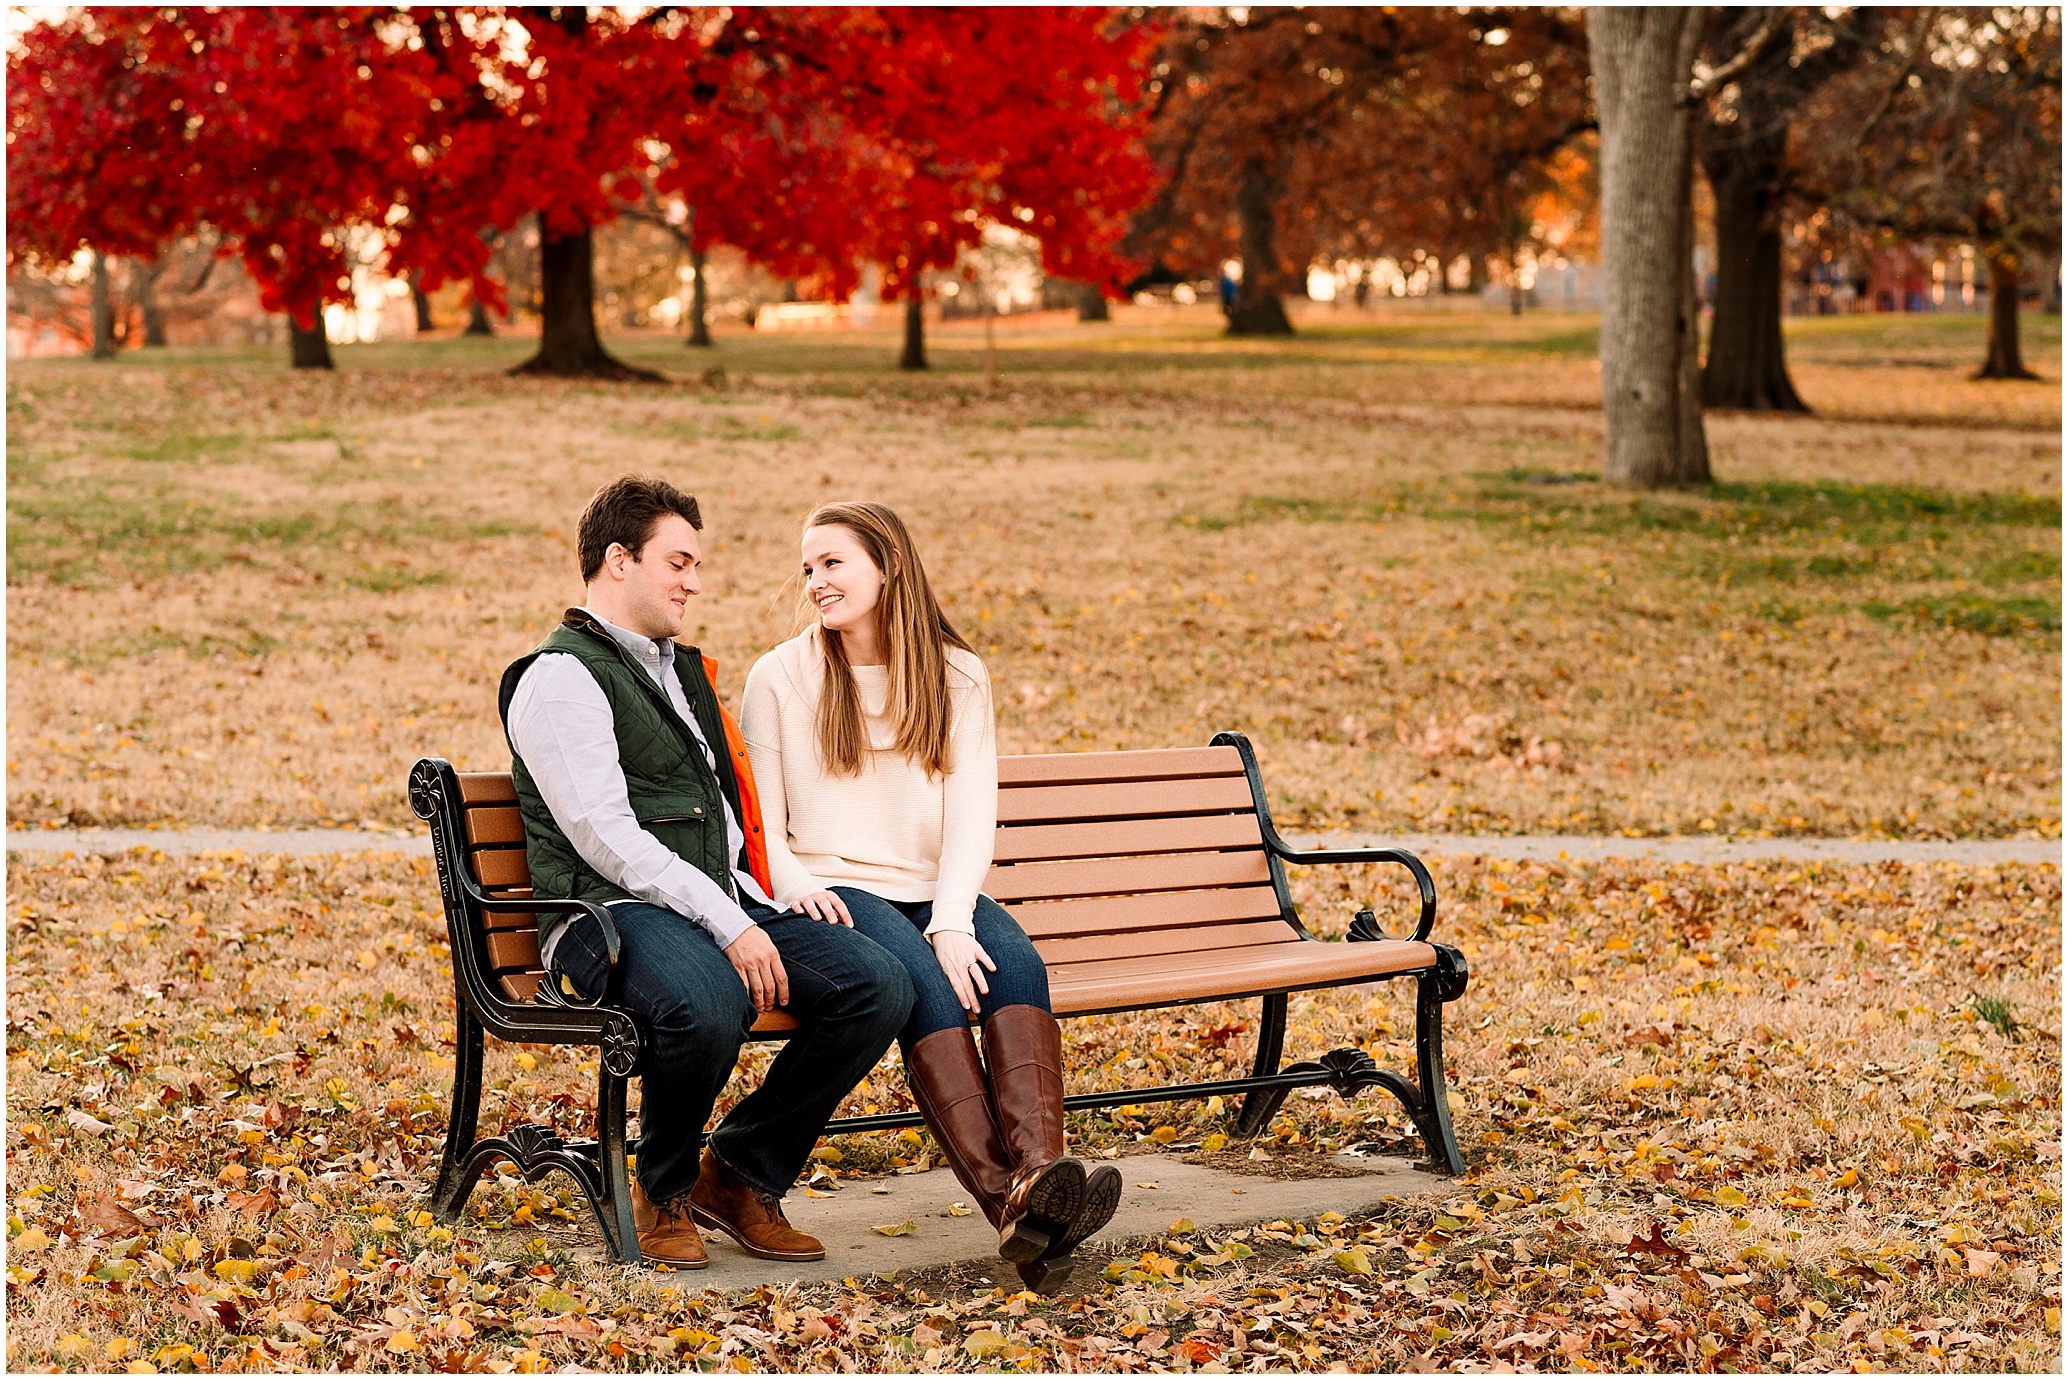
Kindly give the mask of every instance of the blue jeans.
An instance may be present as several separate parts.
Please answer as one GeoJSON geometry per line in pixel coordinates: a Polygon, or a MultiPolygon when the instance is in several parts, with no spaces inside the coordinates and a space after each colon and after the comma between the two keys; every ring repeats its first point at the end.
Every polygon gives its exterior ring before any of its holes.
{"type": "MultiPolygon", "coordinates": [[[[776,945],[787,975],[790,999],[785,1010],[803,1024],[773,1061],[761,1086],[736,1105],[708,1140],[714,1155],[747,1183],[780,1197],[791,1186],[839,1103],[879,1060],[911,1012],[911,986],[900,960],[854,930],[752,905],[747,912],[776,945]]],[[[643,902],[610,907],[622,941],[622,956],[607,998],[638,1017],[643,1041],[638,1179],[649,1200],[661,1204],[688,1192],[697,1178],[705,1124],[757,1016],[746,986],[708,930],[670,911],[643,902]]],[[[600,927],[586,915],[570,920],[554,951],[554,965],[585,993],[602,992],[610,975],[600,927]]]]}
{"type": "MultiPolygon", "coordinates": [[[[915,997],[910,1016],[896,1038],[907,1056],[916,1042],[941,1030],[967,1026],[970,1014],[962,1007],[923,932],[932,918],[932,902],[893,902],[847,885],[832,888],[846,902],[855,930],[898,958],[909,976],[915,997]]],[[[989,994],[980,994],[981,1015],[986,1021],[994,1011],[1014,1005],[1032,1005],[1049,1010],[1050,997],[1045,966],[1023,929],[997,902],[980,894],[973,914],[976,940],[997,965],[997,972],[984,971],[989,994]]]]}

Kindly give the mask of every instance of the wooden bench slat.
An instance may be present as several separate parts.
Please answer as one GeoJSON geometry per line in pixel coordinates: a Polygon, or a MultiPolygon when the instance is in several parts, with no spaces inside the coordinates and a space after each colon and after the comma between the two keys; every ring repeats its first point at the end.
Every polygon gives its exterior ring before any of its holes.
{"type": "Polygon", "coordinates": [[[486,891],[507,888],[530,888],[526,849],[518,848],[478,848],[471,851],[471,861],[477,881],[486,891]]]}
{"type": "MultiPolygon", "coordinates": [[[[1052,965],[1195,953],[1201,950],[1202,931],[1196,929],[1148,928],[1108,933],[1037,939],[1034,946],[1046,965],[1052,965]]],[[[1298,945],[1307,943],[1279,919],[1219,924],[1203,932],[1205,941],[1217,950],[1257,948],[1279,942],[1298,945]]]]}
{"type": "Polygon", "coordinates": [[[509,999],[520,1004],[530,1003],[533,999],[544,974],[538,972],[515,972],[499,975],[497,982],[509,999]]]}
{"type": "Polygon", "coordinates": [[[457,772],[456,776],[460,785],[462,802],[468,808],[483,805],[516,805],[516,798],[512,778],[508,772],[473,773],[457,772]]]}
{"type": "Polygon", "coordinates": [[[999,785],[1007,789],[1030,784],[1074,784],[1107,781],[1127,781],[1245,774],[1239,753],[1231,746],[1216,747],[1016,756],[1003,756],[998,759],[999,785]]]}
{"type": "Polygon", "coordinates": [[[521,814],[515,806],[492,805],[470,808],[465,813],[467,840],[472,845],[524,843],[525,837],[521,814]]]}
{"type": "MultiPolygon", "coordinates": [[[[1006,907],[1030,937],[1043,940],[1143,929],[1200,927],[1253,919],[1278,919],[1280,912],[1274,889],[1266,886],[1037,902],[1018,902],[1006,907]]],[[[1215,943],[1209,931],[1199,931],[1195,943],[1210,947],[1215,943]]]]}
{"type": "Polygon", "coordinates": [[[1302,942],[1194,955],[1157,955],[1144,958],[1099,960],[1053,966],[1050,971],[1051,1005],[1058,1015],[1172,1005],[1232,998],[1264,992],[1355,983],[1429,967],[1437,961],[1433,945],[1409,941],[1349,942],[1302,942]]]}
{"type": "Polygon", "coordinates": [[[1255,814],[1237,815],[1214,815],[1070,824],[1020,824],[999,828],[994,841],[994,862],[1001,863],[1152,854],[1168,854],[1262,847],[1260,829],[1255,814]]]}
{"type": "Polygon", "coordinates": [[[1218,888],[1269,883],[1270,875],[1266,855],[1259,849],[1253,851],[1118,858],[992,867],[982,891],[1000,902],[1218,888]]]}
{"type": "Polygon", "coordinates": [[[1081,821],[1108,818],[1135,818],[1218,812],[1253,811],[1253,803],[1245,777],[1216,777],[1177,780],[1053,786],[1043,784],[999,792],[998,815],[1000,823],[1081,821]]]}
{"type": "Polygon", "coordinates": [[[498,973],[514,970],[538,969],[541,965],[537,931],[533,928],[489,930],[484,936],[491,968],[498,973]]]}

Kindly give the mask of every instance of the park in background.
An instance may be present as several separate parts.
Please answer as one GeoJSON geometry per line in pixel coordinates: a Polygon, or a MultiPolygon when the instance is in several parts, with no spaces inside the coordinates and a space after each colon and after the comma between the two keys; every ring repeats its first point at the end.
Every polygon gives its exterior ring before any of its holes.
{"type": "MultiPolygon", "coordinates": [[[[130,257],[145,338],[162,339],[162,263],[189,242],[241,258],[268,310],[287,312],[296,364],[329,367],[323,307],[353,300],[352,256],[378,263],[429,318],[428,292],[464,281],[472,330],[510,302],[497,251],[527,221],[541,343],[522,371],[637,378],[597,333],[594,235],[620,217],[647,227],[689,260],[690,292],[668,294],[695,344],[708,344],[708,255],[723,245],[810,296],[903,302],[903,368],[925,368],[924,299],[962,285],[985,242],[1030,240],[1045,274],[1090,317],[1123,287],[1219,278],[1232,334],[1290,332],[1284,299],[1340,266],[1361,299],[1375,280],[1505,278],[1517,309],[1543,269],[1599,244],[1607,480],[1643,489],[1709,482],[1703,406],[1800,410],[1782,355],[1783,239],[1824,295],[1844,258],[1928,255],[1939,300],[1952,263],[1970,300],[1980,264],[1993,320],[1983,377],[2024,378],[2016,311],[2028,281],[2058,308],[2060,23],[2055,9],[1817,8],[1397,9],[1072,10],[892,9],[88,9],[18,33],[9,60],[9,267],[86,265],[94,352],[115,348],[109,257],[130,257]],[[1715,326],[1702,359],[1696,182],[1713,205],[1715,326]]],[[[1898,274],[1897,303],[1921,298],[1898,274]]]]}

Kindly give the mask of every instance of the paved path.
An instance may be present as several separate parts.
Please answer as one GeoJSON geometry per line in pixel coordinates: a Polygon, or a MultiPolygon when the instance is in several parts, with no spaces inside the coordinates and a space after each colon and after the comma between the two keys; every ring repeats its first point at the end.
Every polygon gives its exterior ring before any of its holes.
{"type": "MultiPolygon", "coordinates": [[[[1296,848],[1401,846],[1422,856],[1479,856],[1523,860],[1646,858],[1670,862],[1713,863],[1779,859],[1853,862],[2061,863],[2063,845],[2057,840],[1870,841],[1828,838],[1730,839],[1701,837],[1631,838],[1574,835],[1498,836],[1415,834],[1390,836],[1294,835],[1289,840],[1296,848]]],[[[190,830],[61,829],[7,831],[9,853],[113,853],[143,846],[178,855],[239,848],[249,853],[301,855],[394,850],[425,857],[431,853],[428,832],[396,833],[348,830],[190,830]]]]}
{"type": "MultiPolygon", "coordinates": [[[[980,1213],[956,1216],[950,1206],[970,1207],[967,1193],[946,1170],[849,1182],[828,1197],[812,1197],[795,1188],[784,1200],[785,1213],[795,1226],[820,1238],[828,1249],[824,1261],[780,1266],[747,1255],[720,1233],[705,1232],[712,1265],[677,1281],[694,1288],[739,1288],[798,1280],[809,1282],[967,1262],[1010,1270],[996,1255],[996,1236],[980,1213]],[[873,1229],[879,1226],[899,1227],[911,1222],[911,1233],[889,1237],[873,1229]]],[[[1459,1191],[1450,1179],[1412,1168],[1406,1160],[1338,1156],[1337,1163],[1365,1171],[1351,1177],[1277,1179],[1219,1171],[1158,1153],[1112,1159],[1124,1179],[1121,1209],[1088,1248],[1164,1233],[1182,1217],[1209,1231],[1277,1220],[1307,1220],[1331,1210],[1349,1215],[1394,1200],[1459,1191]]],[[[1009,1273],[990,1276],[1007,1283],[1009,1273]]]]}

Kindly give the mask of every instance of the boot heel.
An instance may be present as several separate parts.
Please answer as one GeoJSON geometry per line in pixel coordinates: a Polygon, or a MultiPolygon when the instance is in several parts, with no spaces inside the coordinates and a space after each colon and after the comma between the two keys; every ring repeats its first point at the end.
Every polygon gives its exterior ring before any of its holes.
{"type": "Polygon", "coordinates": [[[1015,1265],[1029,1264],[1041,1258],[1052,1247],[1055,1237],[1025,1217],[1012,1223],[1000,1234],[999,1255],[1015,1265]]]}
{"type": "Polygon", "coordinates": [[[1015,1265],[1023,1286],[1039,1294],[1053,1293],[1067,1283],[1073,1271],[1074,1262],[1066,1257],[1015,1265]]]}

